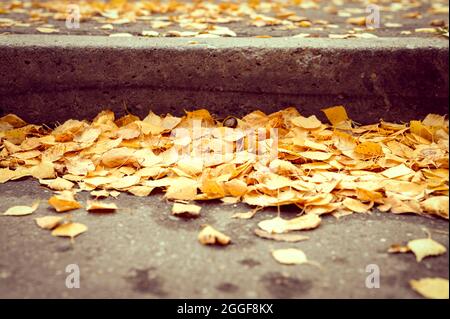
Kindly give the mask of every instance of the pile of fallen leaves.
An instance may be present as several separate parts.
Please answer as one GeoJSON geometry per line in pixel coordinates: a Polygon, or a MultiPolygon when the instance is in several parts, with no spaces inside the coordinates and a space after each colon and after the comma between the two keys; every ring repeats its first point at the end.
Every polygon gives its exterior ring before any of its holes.
{"type": "MultiPolygon", "coordinates": [[[[12,113],[0,118],[0,183],[31,176],[56,193],[47,201],[59,214],[83,207],[76,199],[77,192],[88,191],[95,198],[86,202],[85,209],[93,213],[114,212],[119,209],[116,204],[101,198],[116,197],[123,191],[138,196],[148,196],[157,189],[165,192],[165,198],[173,202],[172,214],[176,216],[198,217],[202,210],[194,201],[218,199],[228,204],[242,202],[254,207],[251,211],[234,215],[233,218],[250,219],[262,208],[296,204],[299,216],[288,220],[279,216],[259,223],[255,234],[263,238],[288,242],[296,242],[308,239],[297,231],[319,228],[323,215],[330,214],[337,218],[355,213],[367,213],[375,208],[383,212],[433,215],[448,220],[449,208],[449,122],[445,116],[430,114],[424,119],[401,124],[382,121],[371,125],[360,125],[350,120],[343,106],[335,106],[323,110],[330,123],[323,123],[315,116],[304,117],[293,107],[268,115],[260,111],[255,111],[241,118],[229,117],[219,122],[205,109],[188,112],[183,117],[155,115],[152,111],[143,119],[131,114],[116,119],[112,111],[103,111],[91,122],[71,119],[53,129],[44,126],[28,124],[12,113]]],[[[56,215],[37,218],[36,223],[42,228],[52,230],[52,235],[74,237],[86,231],[87,226],[72,221],[71,216],[56,215]]],[[[412,251],[420,262],[425,256],[445,254],[446,248],[429,238],[391,247],[390,252],[403,253],[412,251]]],[[[232,239],[206,224],[197,237],[202,244],[228,245],[232,239]]],[[[301,251],[293,249],[272,252],[275,259],[284,264],[311,263],[301,251]]],[[[3,215],[19,216],[32,214],[39,206],[38,201],[30,206],[11,207],[3,215]]]]}

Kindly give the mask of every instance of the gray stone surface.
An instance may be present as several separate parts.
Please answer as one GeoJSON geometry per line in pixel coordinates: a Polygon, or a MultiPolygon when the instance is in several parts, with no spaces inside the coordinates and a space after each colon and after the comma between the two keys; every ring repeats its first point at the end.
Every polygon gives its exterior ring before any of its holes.
{"type": "Polygon", "coordinates": [[[150,108],[159,113],[169,112],[179,114],[185,109],[204,107],[223,117],[229,114],[241,115],[258,108],[271,111],[294,105],[307,114],[318,114],[322,108],[338,104],[345,104],[353,120],[363,123],[373,122],[379,119],[403,121],[422,117],[431,112],[445,114],[448,107],[448,41],[444,39],[406,39],[402,38],[382,39],[299,39],[287,38],[265,39],[242,38],[224,39],[202,39],[193,44],[188,39],[176,38],[151,39],[74,36],[11,35],[0,37],[0,113],[14,112],[29,121],[50,123],[73,117],[81,118],[92,117],[101,109],[110,108],[120,113],[127,109],[144,117],[150,108]]]}
{"type": "MultiPolygon", "coordinates": [[[[274,242],[257,237],[252,233],[258,221],[275,216],[276,211],[262,211],[250,220],[231,219],[231,214],[248,211],[247,205],[223,206],[217,202],[203,203],[202,217],[194,220],[181,220],[170,216],[170,203],[164,201],[161,194],[140,199],[122,193],[116,201],[119,208],[118,213],[107,215],[92,215],[81,209],[73,212],[73,220],[87,224],[89,230],[75,239],[74,245],[68,239],[51,237],[50,232],[37,227],[33,219],[38,216],[55,215],[46,202],[52,193],[34,181],[24,180],[0,184],[0,213],[13,205],[30,204],[38,198],[43,199],[40,207],[33,215],[21,217],[0,217],[0,298],[170,298],[419,298],[408,286],[409,280],[424,277],[448,277],[448,254],[438,257],[430,257],[418,264],[412,254],[389,255],[385,251],[392,244],[425,237],[424,227],[430,231],[433,238],[448,247],[448,222],[440,219],[408,215],[395,215],[387,213],[357,214],[337,220],[331,216],[324,219],[323,224],[316,230],[304,232],[311,239],[298,243],[286,243],[274,242]],[[280,265],[271,256],[271,249],[295,247],[303,250],[311,260],[319,262],[323,266],[323,270],[311,265],[291,266],[280,265]],[[196,239],[200,224],[209,223],[232,237],[233,244],[225,248],[201,246],[196,239]],[[65,288],[66,265],[78,264],[81,272],[81,289],[69,289],[65,288]],[[381,272],[381,289],[369,289],[365,288],[366,268],[370,264],[378,264],[381,272]]],[[[294,209],[282,208],[282,216],[288,218],[299,212],[294,209]]],[[[84,202],[88,195],[80,194],[84,202]]]]}

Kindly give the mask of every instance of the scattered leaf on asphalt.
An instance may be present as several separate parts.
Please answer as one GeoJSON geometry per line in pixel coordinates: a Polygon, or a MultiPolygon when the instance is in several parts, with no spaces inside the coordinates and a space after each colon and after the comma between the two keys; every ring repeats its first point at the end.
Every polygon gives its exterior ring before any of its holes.
{"type": "Polygon", "coordinates": [[[61,224],[64,219],[63,217],[59,216],[46,216],[42,217],[34,218],[38,226],[44,229],[50,230],[53,229],[60,224],[61,224]]]}
{"type": "Polygon", "coordinates": [[[416,256],[418,263],[426,257],[431,256],[436,256],[444,254],[447,250],[446,247],[430,238],[424,238],[422,239],[418,239],[412,240],[408,242],[407,246],[416,256]]]}
{"type": "Polygon", "coordinates": [[[4,212],[3,215],[8,216],[22,216],[29,215],[36,211],[39,205],[39,201],[35,201],[31,206],[20,206],[22,205],[11,207],[4,212]]]}
{"type": "Polygon", "coordinates": [[[222,245],[228,245],[231,241],[230,237],[229,237],[222,233],[216,230],[211,226],[207,225],[204,225],[202,229],[198,235],[198,239],[201,244],[206,245],[215,245],[213,244],[222,245]]]}
{"type": "Polygon", "coordinates": [[[282,264],[291,265],[308,263],[308,259],[303,251],[295,248],[288,248],[286,249],[280,249],[272,251],[272,255],[275,260],[282,264]]]}
{"type": "Polygon", "coordinates": [[[279,234],[275,233],[270,233],[260,229],[255,229],[254,232],[257,236],[265,239],[269,239],[277,241],[288,242],[297,242],[307,240],[310,238],[307,236],[297,234],[289,233],[283,233],[279,234]]]}
{"type": "Polygon", "coordinates": [[[83,224],[79,223],[71,222],[67,222],[69,223],[62,224],[55,228],[52,232],[52,236],[59,237],[69,237],[72,239],[80,234],[85,233],[88,229],[88,227],[83,224]]]}
{"type": "Polygon", "coordinates": [[[176,216],[196,217],[200,216],[200,214],[201,206],[190,204],[174,203],[173,207],[172,208],[172,214],[176,216]]]}
{"type": "Polygon", "coordinates": [[[48,201],[49,204],[58,212],[64,212],[77,209],[82,207],[80,203],[76,201],[72,192],[68,191],[64,191],[60,193],[62,194],[52,196],[48,201]]]}
{"type": "Polygon", "coordinates": [[[86,206],[86,210],[93,213],[108,213],[115,212],[118,208],[116,204],[114,203],[110,203],[99,201],[88,200],[86,206]]]}
{"type": "Polygon", "coordinates": [[[410,284],[413,290],[414,290],[426,298],[433,299],[449,299],[449,283],[448,279],[440,278],[423,278],[418,280],[410,280],[410,284]]]}

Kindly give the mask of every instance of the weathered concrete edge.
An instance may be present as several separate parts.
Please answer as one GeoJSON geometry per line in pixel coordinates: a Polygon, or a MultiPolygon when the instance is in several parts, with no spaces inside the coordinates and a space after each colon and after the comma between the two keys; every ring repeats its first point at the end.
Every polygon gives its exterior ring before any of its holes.
{"type": "Polygon", "coordinates": [[[346,104],[352,111],[355,120],[365,122],[380,118],[402,120],[419,117],[429,112],[448,113],[448,41],[440,38],[430,39],[306,39],[284,38],[261,39],[249,38],[192,39],[180,38],[116,38],[81,36],[34,36],[0,36],[0,113],[15,112],[35,121],[52,121],[74,116],[78,117],[91,116],[104,106],[123,113],[125,105],[143,116],[151,107],[162,112],[180,113],[185,108],[207,107],[218,114],[231,113],[242,114],[251,109],[260,108],[267,111],[293,105],[309,113],[316,113],[320,108],[339,103],[346,104]]]}
{"type": "Polygon", "coordinates": [[[191,45],[187,39],[173,38],[164,39],[116,38],[84,36],[6,36],[0,43],[0,93],[39,91],[62,89],[104,87],[140,87],[201,90],[207,91],[286,94],[346,94],[372,97],[375,91],[402,96],[448,97],[448,42],[437,39],[358,39],[354,40],[277,38],[273,39],[234,38],[208,39],[195,40],[200,44],[191,45]]]}
{"type": "Polygon", "coordinates": [[[0,44],[3,46],[17,46],[21,47],[26,46],[44,47],[83,48],[102,48],[106,47],[113,48],[171,48],[175,47],[181,49],[185,46],[191,48],[234,48],[238,47],[257,48],[299,48],[299,47],[323,49],[346,49],[350,48],[357,49],[378,49],[382,50],[389,49],[418,49],[423,48],[448,49],[449,45],[449,40],[443,37],[425,38],[378,38],[366,39],[362,38],[356,39],[304,38],[284,37],[262,38],[228,37],[214,38],[176,37],[156,37],[152,38],[140,37],[125,37],[52,35],[22,35],[0,35],[0,44]],[[193,46],[192,41],[198,42],[193,46]]]}

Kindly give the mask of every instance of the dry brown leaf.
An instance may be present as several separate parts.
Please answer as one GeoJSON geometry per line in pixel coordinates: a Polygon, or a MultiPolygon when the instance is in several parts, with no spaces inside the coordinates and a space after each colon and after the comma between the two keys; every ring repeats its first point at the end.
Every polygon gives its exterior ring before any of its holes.
{"type": "Polygon", "coordinates": [[[410,284],[413,289],[421,295],[427,298],[434,299],[449,299],[449,283],[448,279],[442,278],[423,278],[418,280],[410,280],[410,284]]]}
{"type": "Polygon", "coordinates": [[[204,226],[198,235],[198,239],[201,244],[206,245],[212,245],[216,244],[221,245],[228,245],[231,241],[230,237],[229,237],[222,233],[216,230],[211,226],[207,225],[204,225],[204,226]]]}

